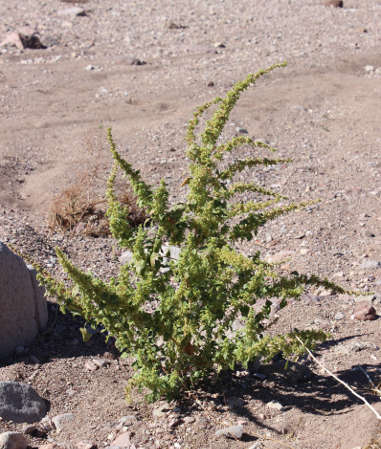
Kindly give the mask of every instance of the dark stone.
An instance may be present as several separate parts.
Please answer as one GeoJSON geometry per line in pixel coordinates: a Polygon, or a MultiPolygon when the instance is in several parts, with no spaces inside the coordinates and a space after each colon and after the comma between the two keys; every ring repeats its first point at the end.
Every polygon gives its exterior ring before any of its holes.
{"type": "Polygon", "coordinates": [[[46,414],[48,410],[48,401],[40,397],[32,387],[26,384],[15,382],[0,382],[0,417],[5,420],[12,421],[18,423],[33,423],[41,420],[46,414]]]}

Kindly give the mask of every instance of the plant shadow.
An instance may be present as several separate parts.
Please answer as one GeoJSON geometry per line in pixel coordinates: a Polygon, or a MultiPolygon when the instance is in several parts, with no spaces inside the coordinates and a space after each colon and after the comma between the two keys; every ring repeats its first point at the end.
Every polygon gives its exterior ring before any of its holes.
{"type": "Polygon", "coordinates": [[[47,363],[58,358],[67,358],[85,356],[96,356],[101,357],[105,355],[112,358],[117,358],[119,353],[114,344],[114,339],[110,338],[107,342],[105,334],[102,333],[100,327],[95,330],[91,329],[81,317],[74,316],[70,313],[65,314],[60,311],[58,304],[47,301],[49,318],[47,328],[37,336],[33,343],[23,351],[19,348],[7,358],[0,361],[0,367],[6,366],[18,362],[23,362],[26,364],[47,363]],[[80,329],[80,328],[85,327],[91,335],[91,339],[84,343],[80,329]]]}
{"type": "MultiPolygon", "coordinates": [[[[287,362],[279,356],[270,363],[263,365],[253,364],[249,366],[247,370],[229,371],[221,373],[218,377],[209,379],[197,393],[201,402],[212,403],[214,409],[222,412],[227,409],[235,416],[249,421],[261,427],[278,431],[266,425],[251,412],[250,402],[255,401],[264,404],[273,403],[275,414],[277,406],[283,412],[292,409],[298,409],[302,412],[317,415],[330,416],[340,414],[346,414],[351,406],[364,403],[328,374],[319,374],[311,368],[317,365],[305,357],[301,363],[287,362]]],[[[371,404],[379,402],[379,398],[372,389],[366,374],[373,380],[374,384],[381,382],[381,364],[362,364],[334,373],[342,380],[348,384],[371,404]]],[[[356,337],[352,336],[337,340],[332,340],[321,345],[316,351],[356,337]]]]}
{"type": "MultiPolygon", "coordinates": [[[[186,392],[178,402],[184,414],[188,415],[206,405],[212,405],[214,411],[224,413],[227,409],[235,416],[249,421],[260,427],[278,432],[253,413],[249,405],[252,400],[264,404],[273,403],[274,407],[281,406],[283,411],[293,408],[306,413],[326,416],[347,413],[349,407],[362,402],[354,396],[341,384],[327,374],[318,374],[313,369],[314,363],[305,358],[299,363],[286,361],[280,357],[276,357],[271,363],[259,365],[253,362],[247,370],[227,371],[211,377],[196,390],[191,392],[186,392]]],[[[58,358],[87,357],[107,357],[116,358],[120,356],[112,338],[107,341],[100,329],[92,330],[81,317],[61,313],[57,304],[48,301],[49,321],[48,329],[37,337],[24,354],[15,354],[0,363],[0,367],[17,362],[23,362],[27,364],[46,363],[58,358]],[[84,342],[80,330],[84,325],[93,335],[89,341],[84,342]]],[[[380,381],[381,364],[367,364],[361,366],[362,370],[357,366],[334,373],[358,392],[371,404],[380,400],[371,390],[365,371],[376,384],[380,381]]],[[[315,352],[336,345],[341,342],[355,338],[355,335],[341,339],[328,341],[320,345],[315,352]]],[[[252,436],[244,434],[245,441],[253,441],[252,436]]]]}

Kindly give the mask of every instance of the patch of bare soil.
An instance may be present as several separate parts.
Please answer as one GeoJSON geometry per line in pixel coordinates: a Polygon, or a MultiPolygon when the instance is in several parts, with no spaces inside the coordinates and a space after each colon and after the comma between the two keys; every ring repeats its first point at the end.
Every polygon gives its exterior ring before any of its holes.
{"type": "MultiPolygon", "coordinates": [[[[193,1],[155,1],[90,0],[85,2],[28,0],[0,3],[0,41],[28,26],[47,49],[19,49],[9,44],[0,47],[0,240],[14,244],[58,275],[62,275],[53,248],[59,244],[80,266],[106,278],[118,269],[120,254],[109,238],[52,232],[47,226],[52,200],[96,162],[103,172],[112,164],[106,145],[98,141],[110,125],[121,152],[153,185],[165,178],[175,202],[185,196],[187,187],[181,185],[186,175],[185,126],[196,106],[223,93],[249,73],[287,59],[289,68],[272,73],[243,96],[226,130],[226,138],[244,131],[279,148],[279,157],[293,158],[292,164],[255,171],[247,170],[241,178],[248,182],[256,180],[297,200],[321,200],[302,211],[280,218],[261,232],[253,244],[242,249],[249,253],[260,249],[263,256],[275,261],[289,258],[282,267],[329,278],[348,288],[372,292],[368,299],[381,314],[381,110],[380,1],[344,0],[344,8],[325,7],[319,0],[193,1]]],[[[238,448],[348,449],[381,447],[380,425],[371,411],[313,362],[304,360],[285,371],[281,359],[270,364],[228,374],[186,395],[178,403],[147,405],[138,394],[129,404],[124,400],[124,388],[131,374],[129,360],[120,359],[111,342],[106,344],[99,333],[84,344],[79,333],[80,320],[59,313],[53,297],[49,304],[50,326],[31,347],[1,364],[0,380],[15,380],[29,383],[50,402],[49,417],[71,412],[75,418],[66,429],[28,436],[34,448],[51,441],[72,447],[85,440],[102,447],[109,446],[119,433],[129,432],[131,448],[238,448]],[[215,436],[216,430],[241,423],[245,431],[241,439],[215,436]]],[[[381,411],[379,395],[373,390],[381,381],[380,321],[351,320],[357,298],[351,295],[331,296],[321,290],[312,290],[280,312],[272,331],[281,332],[294,328],[321,328],[331,333],[330,339],[315,352],[320,361],[381,411]]],[[[0,421],[0,431],[22,429],[22,425],[0,421]]],[[[97,191],[104,189],[104,178],[97,179],[97,191]]]]}

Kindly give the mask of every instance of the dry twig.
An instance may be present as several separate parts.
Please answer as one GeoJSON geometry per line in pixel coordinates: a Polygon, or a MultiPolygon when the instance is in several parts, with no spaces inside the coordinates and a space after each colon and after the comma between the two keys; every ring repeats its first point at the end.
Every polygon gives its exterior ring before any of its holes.
{"type": "Polygon", "coordinates": [[[369,403],[365,398],[360,395],[350,387],[347,383],[343,381],[334,374],[320,362],[317,359],[312,353],[305,345],[303,341],[297,336],[296,335],[297,340],[303,345],[307,352],[314,361],[322,368],[332,377],[340,383],[355,396],[365,403],[365,404],[374,414],[378,420],[381,420],[381,416],[379,414],[369,403]]]}

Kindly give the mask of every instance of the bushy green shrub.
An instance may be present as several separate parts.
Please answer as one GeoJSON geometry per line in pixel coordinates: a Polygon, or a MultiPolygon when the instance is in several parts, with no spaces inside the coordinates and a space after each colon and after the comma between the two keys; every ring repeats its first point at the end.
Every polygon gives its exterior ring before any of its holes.
{"type": "Polygon", "coordinates": [[[220,143],[219,139],[230,114],[240,95],[260,77],[283,64],[279,64],[250,75],[232,88],[224,98],[218,98],[198,108],[189,124],[187,135],[189,166],[189,176],[184,183],[189,191],[185,202],[170,206],[168,190],[163,180],[155,190],[145,183],[137,170],[121,157],[116,148],[110,130],[108,136],[114,163],[107,186],[108,216],[111,231],[120,246],[131,251],[131,261],[121,266],[119,276],[106,282],[80,270],[58,248],[57,257],[74,284],[70,288],[45,274],[39,277],[50,294],[56,296],[63,308],[81,315],[93,326],[102,325],[108,337],[112,336],[122,354],[134,358],[135,374],[129,385],[149,389],[149,399],[155,400],[161,397],[173,397],[214,372],[247,364],[258,357],[269,359],[280,352],[286,356],[296,356],[304,351],[295,334],[309,347],[326,336],[320,331],[294,331],[286,335],[270,336],[264,333],[271,309],[271,298],[282,298],[281,307],[285,307],[287,298],[298,297],[307,284],[323,285],[336,291],[343,291],[329,282],[293,273],[288,276],[279,276],[275,267],[263,261],[259,253],[244,255],[235,249],[235,242],[250,240],[266,222],[304,205],[289,203],[285,197],[252,183],[234,182],[235,175],[245,169],[285,163],[282,159],[263,157],[236,160],[223,168],[224,156],[243,145],[262,152],[276,151],[268,145],[245,136],[234,137],[226,143],[220,143]],[[148,211],[150,219],[138,227],[131,227],[125,219],[128,214],[126,207],[119,203],[114,192],[114,182],[119,168],[127,178],[138,199],[138,205],[148,211]],[[201,117],[211,106],[215,109],[198,138],[195,133],[201,117]],[[237,194],[254,191],[254,201],[237,201],[237,194]],[[171,257],[171,245],[178,248],[178,257],[171,257]],[[243,327],[233,331],[233,325],[239,319],[243,327]],[[256,306],[258,299],[265,299],[264,306],[256,306]]]}

